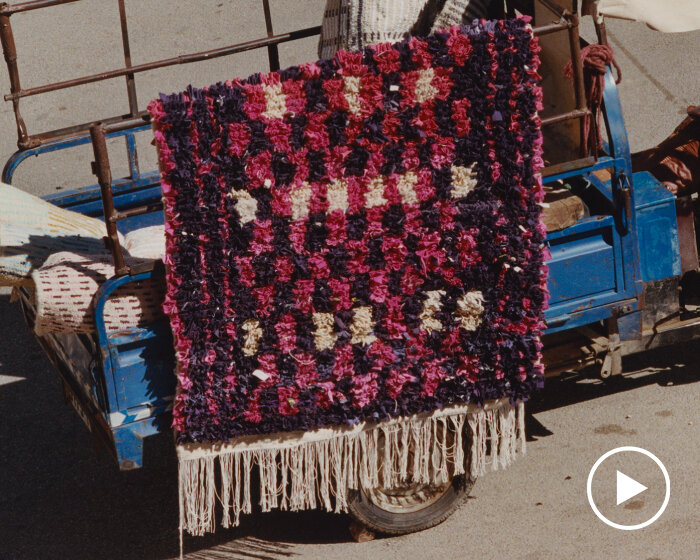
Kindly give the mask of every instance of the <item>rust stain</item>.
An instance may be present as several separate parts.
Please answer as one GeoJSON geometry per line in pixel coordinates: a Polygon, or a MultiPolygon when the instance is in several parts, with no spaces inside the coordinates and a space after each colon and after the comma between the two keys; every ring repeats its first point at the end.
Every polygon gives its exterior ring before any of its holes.
{"type": "Polygon", "coordinates": [[[633,435],[637,434],[637,430],[627,430],[616,424],[605,424],[595,428],[593,433],[604,435],[616,434],[623,435],[633,435]]]}
{"type": "Polygon", "coordinates": [[[646,503],[642,500],[633,500],[625,505],[623,509],[632,510],[639,510],[643,508],[645,504],[646,503]]]}

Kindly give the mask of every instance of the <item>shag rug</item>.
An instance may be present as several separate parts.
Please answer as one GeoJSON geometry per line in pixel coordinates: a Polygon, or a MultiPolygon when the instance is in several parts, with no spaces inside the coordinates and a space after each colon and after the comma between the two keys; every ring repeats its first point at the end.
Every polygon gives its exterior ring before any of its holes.
{"type": "Polygon", "coordinates": [[[519,19],[452,28],[427,37],[367,47],[361,52],[339,51],[335,58],[162,97],[150,104],[160,161],[166,214],[167,312],[174,332],[178,369],[178,388],[173,421],[179,443],[181,527],[195,534],[214,529],[215,494],[224,502],[224,525],[237,523],[240,512],[250,511],[251,467],[259,466],[262,509],[321,507],[342,512],[347,506],[347,488],[385,487],[408,481],[431,483],[462,473],[480,474],[490,454],[493,466],[509,464],[523,439],[522,402],[544,382],[539,339],[546,295],[543,253],[544,231],[539,222],[542,188],[537,172],[542,167],[539,122],[538,47],[526,20],[519,19]]]}

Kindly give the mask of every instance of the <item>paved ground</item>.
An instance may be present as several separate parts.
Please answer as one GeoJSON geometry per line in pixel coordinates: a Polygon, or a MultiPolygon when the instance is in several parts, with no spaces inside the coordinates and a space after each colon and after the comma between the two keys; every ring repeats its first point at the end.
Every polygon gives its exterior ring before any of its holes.
{"type": "MultiPolygon", "coordinates": [[[[624,380],[614,388],[590,381],[552,383],[534,408],[528,454],[506,471],[489,474],[479,481],[465,507],[437,528],[413,535],[358,544],[350,541],[345,517],[317,513],[252,515],[239,528],[184,542],[188,559],[240,558],[253,559],[314,558],[318,559],[413,558],[587,559],[692,560],[700,557],[700,492],[698,488],[700,368],[694,344],[629,359],[624,380]],[[623,444],[647,448],[661,458],[669,470],[672,488],[668,509],[655,524],[641,531],[623,532],[604,526],[593,514],[586,501],[585,484],[590,467],[601,454],[623,444]]],[[[120,474],[107,456],[93,452],[90,437],[75,413],[62,400],[53,370],[24,325],[17,306],[0,296],[0,559],[168,559],[177,556],[177,502],[173,456],[168,437],[155,442],[146,452],[151,468],[120,474]]],[[[663,139],[677,124],[686,105],[699,102],[700,33],[662,35],[630,22],[609,22],[610,36],[624,75],[620,90],[632,148],[643,149],[663,139]]],[[[26,14],[15,19],[25,87],[120,65],[115,2],[85,0],[75,5],[48,9],[45,15],[26,14]]],[[[190,52],[252,36],[261,29],[262,19],[245,11],[252,2],[150,0],[139,4],[128,2],[135,63],[167,55],[169,46],[179,52],[190,52]]],[[[31,130],[70,124],[126,110],[122,80],[115,80],[106,88],[86,85],[74,95],[59,93],[46,100],[24,103],[23,112],[31,130]]],[[[247,54],[232,61],[216,60],[195,71],[190,66],[138,80],[141,103],[161,90],[172,91],[191,83],[202,84],[262,68],[264,55],[247,54]]],[[[38,194],[88,182],[90,153],[78,149],[68,157],[33,161],[17,175],[14,183],[38,194]]],[[[275,0],[277,30],[315,24],[324,0],[275,0]]],[[[14,150],[14,124],[8,103],[0,112],[0,154],[4,159],[14,150]]],[[[296,50],[284,49],[284,65],[314,57],[314,41],[307,41],[296,50]]],[[[122,147],[114,145],[112,154],[117,157],[122,147]]],[[[3,75],[0,90],[9,90],[3,75]]]]}

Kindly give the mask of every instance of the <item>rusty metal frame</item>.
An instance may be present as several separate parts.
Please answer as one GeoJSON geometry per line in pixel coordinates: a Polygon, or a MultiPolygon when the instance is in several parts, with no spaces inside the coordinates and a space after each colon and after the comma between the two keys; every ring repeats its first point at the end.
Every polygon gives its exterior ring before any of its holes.
{"type": "MultiPolygon", "coordinates": [[[[132,65],[126,14],[125,0],[117,0],[119,11],[125,67],[26,89],[21,88],[16,49],[10,19],[13,14],[79,1],[75,0],[33,0],[16,4],[0,3],[0,38],[10,78],[10,93],[4,96],[6,101],[12,101],[17,125],[18,145],[21,150],[37,147],[46,142],[89,133],[92,141],[94,154],[93,173],[97,176],[103,202],[107,236],[104,242],[113,255],[116,275],[123,275],[132,272],[125,263],[123,251],[118,239],[116,223],[121,219],[154,211],[154,206],[143,206],[120,212],[116,210],[111,189],[112,179],[106,140],[107,134],[140,126],[149,121],[148,112],[139,110],[134,76],[138,73],[174,65],[185,64],[230,55],[260,48],[267,48],[270,71],[279,69],[278,44],[320,34],[320,25],[276,35],[273,30],[269,0],[261,0],[266,28],[266,37],[219,48],[136,65],[132,65]],[[20,112],[20,102],[22,98],[125,76],[130,114],[117,116],[33,135],[29,134],[20,112]]],[[[585,102],[583,71],[580,55],[579,19],[577,15],[548,0],[535,0],[549,9],[559,20],[536,28],[532,32],[537,36],[566,31],[568,35],[571,58],[573,62],[573,82],[576,108],[571,111],[543,119],[540,125],[545,126],[567,120],[582,120],[592,115],[585,102]]],[[[567,169],[585,168],[595,161],[596,155],[589,156],[581,127],[581,159],[566,163],[567,169]]],[[[546,168],[542,175],[548,175],[546,168]]]]}
{"type": "Polygon", "coordinates": [[[49,141],[87,133],[92,125],[98,122],[110,124],[125,123],[134,119],[146,117],[146,111],[140,111],[136,94],[135,75],[139,73],[176,65],[186,64],[240,53],[266,46],[271,70],[279,69],[278,45],[283,43],[320,34],[320,25],[279,34],[273,32],[269,0],[261,0],[265,18],[266,36],[261,38],[200,52],[186,54],[136,65],[132,64],[131,59],[125,0],[116,0],[118,5],[125,65],[121,68],[29,88],[22,88],[19,73],[17,52],[10,17],[15,14],[48,7],[76,2],[80,0],[33,0],[12,5],[5,3],[0,3],[0,37],[10,80],[10,93],[4,96],[5,101],[12,101],[18,133],[18,147],[22,149],[35,148],[49,141]],[[36,134],[30,134],[20,112],[20,100],[23,98],[120,77],[125,76],[130,113],[126,115],[121,115],[36,134]]]}
{"type": "MultiPolygon", "coordinates": [[[[106,239],[106,244],[113,254],[116,274],[120,275],[130,273],[130,268],[124,264],[123,252],[118,240],[116,222],[124,218],[153,211],[149,206],[131,209],[128,213],[121,213],[115,210],[111,189],[111,174],[105,138],[107,133],[119,131],[135,124],[127,122],[117,123],[95,123],[90,130],[95,157],[93,164],[93,173],[97,176],[102,196],[108,235],[106,239]]],[[[574,70],[573,74],[576,108],[569,112],[542,119],[542,126],[573,119],[583,119],[592,114],[586,105],[583,80],[583,71],[580,54],[580,41],[578,31],[578,16],[546,0],[536,0],[543,2],[561,21],[532,29],[535,36],[564,31],[568,33],[574,70]]],[[[595,156],[588,156],[581,131],[582,158],[573,162],[566,162],[566,170],[588,167],[595,162],[595,156]]],[[[272,36],[272,31],[268,0],[263,0],[268,36],[272,36]]],[[[267,46],[271,67],[277,59],[276,45],[267,46]]]]}

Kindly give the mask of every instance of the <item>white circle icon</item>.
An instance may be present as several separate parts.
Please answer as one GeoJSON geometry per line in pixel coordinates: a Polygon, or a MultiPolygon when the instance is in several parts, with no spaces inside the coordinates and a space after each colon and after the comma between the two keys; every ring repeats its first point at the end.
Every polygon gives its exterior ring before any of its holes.
{"type": "MultiPolygon", "coordinates": [[[[631,446],[623,446],[611,450],[602,455],[594,464],[589,474],[587,482],[587,497],[592,510],[601,521],[614,528],[627,531],[641,529],[648,526],[657,520],[664,513],[670,498],[670,478],[667,470],[661,461],[652,453],[642,448],[631,446]],[[666,487],[664,500],[658,511],[649,519],[641,523],[630,525],[625,525],[613,522],[602,514],[594,502],[592,494],[592,483],[595,472],[604,461],[613,455],[624,452],[633,452],[642,454],[654,461],[663,474],[666,487]]],[[[618,505],[623,501],[647,489],[646,487],[617,470],[617,497],[618,505]]]]}

